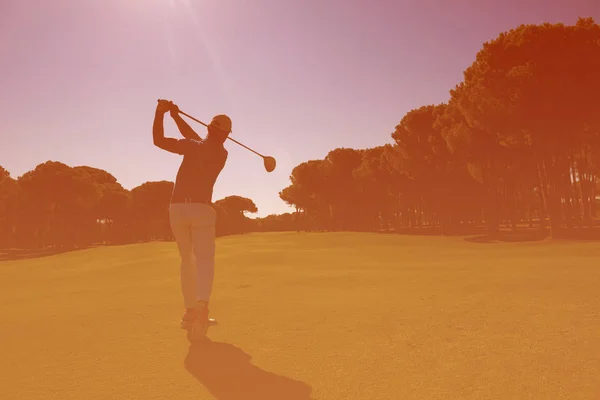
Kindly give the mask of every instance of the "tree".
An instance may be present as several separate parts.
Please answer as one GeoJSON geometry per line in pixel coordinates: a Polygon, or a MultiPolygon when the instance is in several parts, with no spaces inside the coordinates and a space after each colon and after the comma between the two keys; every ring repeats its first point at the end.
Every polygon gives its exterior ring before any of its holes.
{"type": "Polygon", "coordinates": [[[13,248],[14,232],[17,226],[18,196],[19,187],[17,181],[11,178],[10,174],[7,170],[0,166],[0,248],[13,248]]]}
{"type": "Polygon", "coordinates": [[[251,199],[235,195],[231,196],[228,196],[215,202],[215,207],[217,210],[217,224],[220,235],[239,233],[249,232],[251,223],[245,215],[245,213],[256,213],[258,210],[255,204],[251,199]]]}
{"type": "Polygon", "coordinates": [[[324,175],[324,179],[327,183],[323,188],[323,197],[327,203],[330,219],[329,229],[336,230],[340,229],[347,230],[352,226],[358,205],[355,200],[357,196],[356,185],[353,173],[361,164],[363,151],[347,148],[338,148],[329,152],[323,161],[321,171],[324,175]]]}
{"type": "Polygon", "coordinates": [[[408,112],[402,119],[392,135],[398,147],[401,158],[402,168],[413,178],[414,188],[416,192],[410,212],[417,214],[420,225],[422,215],[427,215],[436,220],[445,221],[449,218],[448,211],[445,206],[447,202],[447,196],[451,193],[450,168],[451,159],[449,149],[442,135],[439,126],[435,124],[437,115],[444,114],[446,105],[442,104],[437,106],[430,105],[408,112]]]}
{"type": "Polygon", "coordinates": [[[263,218],[256,218],[256,230],[262,232],[278,232],[287,231],[298,230],[298,225],[296,219],[300,213],[294,212],[295,213],[273,214],[269,215],[263,218]]]}
{"type": "Polygon", "coordinates": [[[85,245],[92,243],[97,232],[97,227],[93,217],[94,211],[100,199],[100,193],[96,184],[87,174],[59,162],[49,161],[39,165],[19,178],[18,183],[20,187],[18,225],[22,245],[35,247],[85,245]]]}
{"type": "Polygon", "coordinates": [[[131,234],[131,218],[130,218],[132,198],[130,192],[122,187],[114,176],[106,171],[99,169],[86,166],[81,166],[73,168],[86,174],[95,182],[99,189],[101,198],[94,212],[96,221],[102,227],[102,237],[105,242],[126,242],[131,234]]]}
{"type": "Polygon", "coordinates": [[[136,241],[158,240],[158,239],[169,240],[173,238],[172,232],[170,225],[169,205],[174,185],[174,183],[169,181],[150,181],[136,187],[131,190],[131,211],[132,229],[134,237],[136,241]]]}
{"type": "Polygon", "coordinates": [[[286,198],[291,201],[299,201],[292,204],[298,208],[303,210],[306,216],[305,221],[309,230],[313,228],[320,229],[330,226],[331,220],[331,212],[330,208],[331,200],[328,196],[331,193],[326,189],[330,183],[328,179],[327,170],[327,162],[324,160],[310,160],[300,164],[293,169],[290,176],[291,186],[295,189],[289,189],[286,193],[289,197],[286,198]]]}
{"type": "Polygon", "coordinates": [[[296,212],[303,211],[309,206],[310,199],[309,194],[305,192],[297,185],[290,185],[282,189],[279,193],[279,197],[287,204],[296,208],[296,212]]]}
{"type": "Polygon", "coordinates": [[[361,163],[359,167],[355,169],[353,173],[356,186],[356,201],[360,204],[357,208],[354,216],[355,226],[361,230],[378,230],[382,227],[389,228],[390,223],[394,223],[399,209],[399,195],[406,191],[407,176],[394,169],[390,160],[399,156],[397,149],[389,144],[364,150],[362,154],[361,163]]]}
{"type": "Polygon", "coordinates": [[[569,205],[573,199],[571,177],[573,162],[585,139],[584,133],[586,124],[595,124],[598,118],[600,81],[596,72],[600,69],[600,27],[590,19],[580,19],[574,27],[561,24],[524,25],[502,34],[493,41],[484,43],[483,49],[477,54],[475,62],[466,70],[464,82],[451,92],[451,96],[469,126],[480,135],[485,135],[493,145],[485,150],[489,160],[488,169],[492,173],[491,182],[497,181],[493,162],[504,155],[512,158],[511,150],[517,149],[522,152],[526,148],[528,157],[535,161],[541,195],[551,223],[552,230],[558,229],[562,221],[564,209],[560,203],[569,205]]]}
{"type": "MultiPolygon", "coordinates": [[[[306,210],[311,208],[311,197],[297,185],[289,185],[279,192],[279,197],[287,204],[296,208],[292,218],[293,226],[290,226],[291,229],[302,230],[300,229],[309,230],[310,226],[307,216],[306,210]]],[[[270,226],[267,220],[265,221],[264,228],[270,226]]]]}

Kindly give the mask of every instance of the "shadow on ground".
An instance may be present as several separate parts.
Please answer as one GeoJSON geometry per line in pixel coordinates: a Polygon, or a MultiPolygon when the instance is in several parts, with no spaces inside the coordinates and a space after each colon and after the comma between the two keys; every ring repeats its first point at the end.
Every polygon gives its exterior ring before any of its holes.
{"type": "Polygon", "coordinates": [[[256,399],[267,400],[271,399],[286,400],[311,400],[312,387],[303,382],[298,381],[263,370],[256,366],[251,364],[251,357],[239,348],[230,344],[210,341],[203,344],[190,346],[189,350],[184,362],[185,368],[192,375],[218,400],[252,400],[256,399]]]}

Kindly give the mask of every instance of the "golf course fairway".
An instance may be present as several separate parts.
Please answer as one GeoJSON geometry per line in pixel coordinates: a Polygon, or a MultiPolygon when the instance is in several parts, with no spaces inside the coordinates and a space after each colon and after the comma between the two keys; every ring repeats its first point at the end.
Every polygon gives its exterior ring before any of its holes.
{"type": "Polygon", "coordinates": [[[176,243],[164,242],[94,248],[35,259],[0,262],[0,399],[80,399],[90,400],[177,399],[382,400],[413,399],[600,399],[600,245],[596,242],[545,241],[517,243],[475,243],[460,237],[430,237],[351,233],[267,233],[218,238],[216,272],[210,310],[220,324],[209,329],[210,345],[192,348],[178,322],[183,313],[176,243]]]}

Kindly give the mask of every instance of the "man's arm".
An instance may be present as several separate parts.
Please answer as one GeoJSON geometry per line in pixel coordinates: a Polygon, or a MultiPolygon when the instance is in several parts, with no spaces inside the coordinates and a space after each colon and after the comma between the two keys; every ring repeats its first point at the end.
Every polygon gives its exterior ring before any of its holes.
{"type": "Polygon", "coordinates": [[[194,140],[201,140],[201,138],[179,114],[177,109],[171,110],[170,114],[177,126],[180,132],[184,138],[194,140]]]}
{"type": "Polygon", "coordinates": [[[156,110],[153,125],[153,142],[155,146],[167,151],[178,154],[184,154],[189,143],[187,139],[179,140],[172,138],[166,138],[164,135],[164,122],[165,106],[159,104],[156,110]]]}

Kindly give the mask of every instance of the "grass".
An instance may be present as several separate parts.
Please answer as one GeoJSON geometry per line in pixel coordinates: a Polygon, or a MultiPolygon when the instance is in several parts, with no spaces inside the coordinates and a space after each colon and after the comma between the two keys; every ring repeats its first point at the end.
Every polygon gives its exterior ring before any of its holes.
{"type": "Polygon", "coordinates": [[[0,262],[0,338],[3,348],[0,358],[0,398],[5,399],[303,399],[587,399],[600,398],[600,246],[593,242],[475,243],[456,238],[345,233],[278,233],[222,238],[217,241],[217,267],[211,311],[221,324],[208,332],[215,344],[205,349],[191,348],[178,324],[182,311],[175,243],[157,243],[90,249],[30,260],[0,262]]]}

